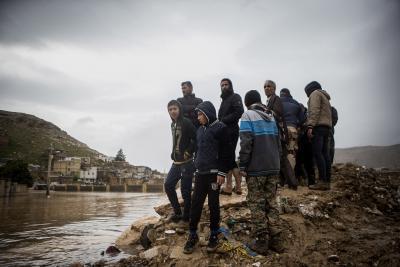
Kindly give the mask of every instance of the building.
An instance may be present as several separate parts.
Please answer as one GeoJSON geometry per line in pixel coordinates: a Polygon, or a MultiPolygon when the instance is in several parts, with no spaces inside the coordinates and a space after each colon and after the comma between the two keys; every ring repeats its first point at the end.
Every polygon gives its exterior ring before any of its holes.
{"type": "Polygon", "coordinates": [[[97,179],[97,167],[89,167],[85,169],[80,171],[79,180],[80,181],[86,184],[91,184],[96,183],[97,179]]]}
{"type": "Polygon", "coordinates": [[[81,165],[81,158],[77,157],[68,157],[62,160],[58,160],[54,161],[53,168],[52,172],[61,176],[74,176],[79,177],[80,173],[81,165]]]}
{"type": "Polygon", "coordinates": [[[138,179],[143,179],[147,180],[151,178],[152,172],[151,168],[150,168],[146,166],[135,166],[134,168],[133,178],[138,179]]]}

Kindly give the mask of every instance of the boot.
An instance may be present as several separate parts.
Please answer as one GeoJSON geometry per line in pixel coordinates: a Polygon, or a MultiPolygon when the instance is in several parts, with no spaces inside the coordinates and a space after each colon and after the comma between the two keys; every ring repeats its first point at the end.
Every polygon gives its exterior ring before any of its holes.
{"type": "Polygon", "coordinates": [[[330,184],[327,182],[323,182],[321,181],[317,183],[309,186],[309,189],[314,190],[322,190],[320,191],[330,190],[330,184]]]}

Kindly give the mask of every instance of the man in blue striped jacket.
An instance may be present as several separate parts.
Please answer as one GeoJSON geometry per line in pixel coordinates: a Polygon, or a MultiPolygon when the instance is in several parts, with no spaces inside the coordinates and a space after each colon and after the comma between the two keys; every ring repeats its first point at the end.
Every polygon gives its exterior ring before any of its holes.
{"type": "Polygon", "coordinates": [[[279,179],[280,163],[280,141],[277,127],[272,113],[267,110],[266,106],[261,103],[261,95],[255,90],[250,90],[245,97],[245,104],[248,110],[243,113],[240,123],[240,140],[239,165],[242,175],[246,177],[248,191],[247,200],[249,208],[251,212],[252,228],[252,236],[255,240],[249,247],[259,254],[266,255],[269,247],[270,233],[270,224],[278,219],[278,212],[275,205],[275,197],[277,184],[279,179]]]}

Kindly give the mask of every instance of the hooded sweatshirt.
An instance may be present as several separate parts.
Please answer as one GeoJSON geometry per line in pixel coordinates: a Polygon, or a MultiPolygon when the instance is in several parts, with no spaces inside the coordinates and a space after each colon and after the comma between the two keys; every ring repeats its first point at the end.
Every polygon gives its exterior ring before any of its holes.
{"type": "Polygon", "coordinates": [[[226,91],[221,94],[222,102],[220,108],[218,112],[218,119],[222,122],[228,127],[230,131],[238,132],[238,123],[240,118],[244,111],[241,96],[233,92],[232,84],[228,91],[226,91]]]}
{"type": "Polygon", "coordinates": [[[305,92],[309,95],[308,106],[308,113],[306,125],[311,128],[318,126],[323,126],[332,127],[332,111],[331,106],[329,102],[330,98],[329,94],[325,91],[321,89],[317,89],[310,92],[305,92]]]}
{"type": "Polygon", "coordinates": [[[225,124],[217,120],[215,108],[211,102],[206,101],[199,104],[196,110],[203,113],[207,119],[207,124],[199,127],[197,131],[197,150],[195,158],[195,165],[198,174],[218,173],[220,175],[225,176],[229,169],[230,158],[229,149],[229,144],[227,128],[225,124]]]}
{"type": "Polygon", "coordinates": [[[182,106],[183,116],[189,119],[195,126],[197,129],[200,125],[197,119],[197,115],[195,111],[195,109],[202,101],[202,99],[195,96],[195,94],[189,94],[191,95],[186,95],[183,97],[177,99],[181,104],[182,106]]]}
{"type": "Polygon", "coordinates": [[[171,158],[174,162],[176,164],[184,163],[193,159],[193,155],[196,149],[196,129],[192,122],[188,119],[183,116],[182,108],[181,104],[176,100],[173,105],[178,106],[179,112],[179,117],[175,122],[172,118],[171,128],[173,143],[171,158]]]}
{"type": "Polygon", "coordinates": [[[267,176],[279,174],[280,168],[280,141],[278,128],[273,115],[264,105],[256,103],[250,106],[242,115],[240,123],[240,141],[239,164],[240,169],[247,172],[248,176],[267,176]]]}

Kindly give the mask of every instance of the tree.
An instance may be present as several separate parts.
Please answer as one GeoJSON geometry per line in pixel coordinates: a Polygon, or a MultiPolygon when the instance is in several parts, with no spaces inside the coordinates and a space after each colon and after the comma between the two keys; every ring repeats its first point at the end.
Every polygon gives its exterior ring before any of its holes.
{"type": "Polygon", "coordinates": [[[126,158],[122,150],[123,149],[119,149],[119,152],[118,150],[117,154],[115,158],[115,161],[125,161],[126,158]]]}
{"type": "Polygon", "coordinates": [[[0,168],[0,177],[4,178],[5,179],[11,179],[12,182],[16,182],[20,184],[26,184],[30,187],[32,186],[33,182],[33,178],[30,173],[28,169],[28,164],[21,160],[9,160],[5,165],[0,168]]]}

